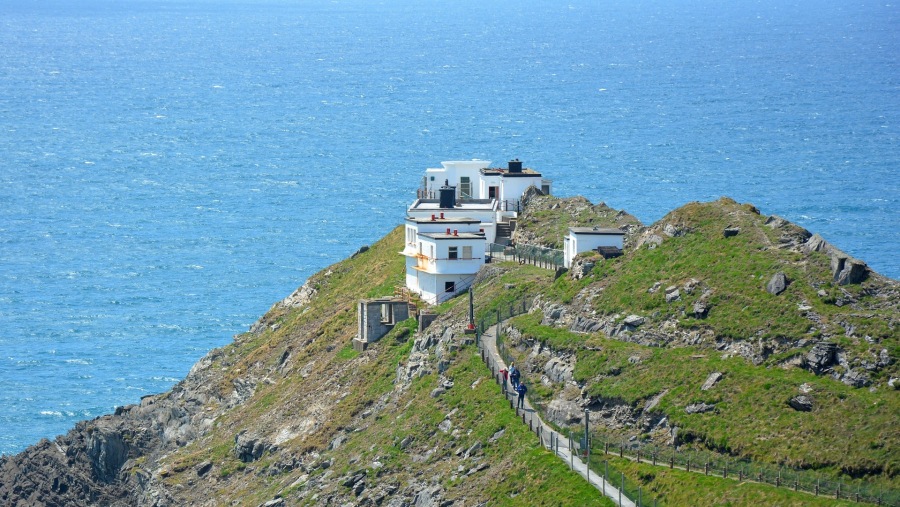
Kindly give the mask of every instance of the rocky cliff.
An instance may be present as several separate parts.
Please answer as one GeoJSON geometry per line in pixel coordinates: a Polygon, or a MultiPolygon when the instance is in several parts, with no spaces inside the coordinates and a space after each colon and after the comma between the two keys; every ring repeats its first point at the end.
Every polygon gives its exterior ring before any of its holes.
{"type": "MultiPolygon", "coordinates": [[[[626,256],[609,262],[585,253],[564,276],[533,267],[505,264],[485,266],[476,285],[478,314],[485,317],[513,301],[527,301],[533,311],[506,324],[505,336],[535,388],[534,397],[560,427],[581,424],[585,406],[596,426],[669,445],[698,445],[736,455],[871,478],[892,487],[899,469],[893,417],[897,414],[898,285],[799,227],[729,200],[688,204],[646,229],[630,215],[582,200],[532,196],[516,230],[516,241],[555,245],[569,225],[619,226],[628,230],[626,256]],[[750,409],[772,417],[762,430],[739,423],[750,409]],[[841,452],[845,432],[857,430],[858,452],[841,452]]],[[[498,395],[465,333],[465,302],[452,301],[438,308],[439,316],[424,332],[408,321],[362,353],[352,350],[357,299],[391,294],[404,280],[400,228],[376,244],[315,275],[226,347],[209,352],[174,389],[77,425],[68,434],[38,443],[18,455],[0,458],[0,503],[7,505],[351,505],[434,506],[523,503],[603,505],[606,501],[540,448],[498,395]]]]}

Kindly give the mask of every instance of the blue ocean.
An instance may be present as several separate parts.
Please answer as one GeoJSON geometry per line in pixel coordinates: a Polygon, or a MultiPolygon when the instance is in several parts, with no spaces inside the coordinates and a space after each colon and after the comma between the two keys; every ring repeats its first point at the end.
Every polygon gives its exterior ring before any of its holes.
{"type": "Polygon", "coordinates": [[[315,272],[372,243],[400,223],[424,171],[444,160],[483,158],[500,165],[516,157],[553,180],[557,196],[579,195],[631,212],[648,225],[686,202],[713,200],[725,195],[798,223],[893,279],[900,275],[900,5],[891,2],[654,0],[453,0],[4,0],[0,5],[0,453],[16,453],[41,438],[63,433],[78,420],[95,417],[173,386],[208,349],[224,345],[315,272]]]}

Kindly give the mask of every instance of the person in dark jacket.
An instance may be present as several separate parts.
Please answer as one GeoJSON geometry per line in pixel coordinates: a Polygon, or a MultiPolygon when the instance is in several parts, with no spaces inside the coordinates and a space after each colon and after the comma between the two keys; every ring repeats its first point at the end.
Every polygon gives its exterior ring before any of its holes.
{"type": "Polygon", "coordinates": [[[511,384],[514,390],[517,390],[518,384],[519,386],[520,374],[518,368],[516,368],[514,364],[510,365],[509,373],[511,384]]]}
{"type": "Polygon", "coordinates": [[[517,407],[524,409],[524,404],[525,396],[527,392],[527,388],[524,383],[519,383],[515,389],[518,394],[517,407]]]}

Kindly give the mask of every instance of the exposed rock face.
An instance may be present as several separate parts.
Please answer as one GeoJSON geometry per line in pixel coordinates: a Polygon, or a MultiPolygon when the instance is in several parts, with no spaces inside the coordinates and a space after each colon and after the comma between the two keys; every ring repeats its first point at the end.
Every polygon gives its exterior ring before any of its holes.
{"type": "Polygon", "coordinates": [[[686,414],[693,414],[711,412],[716,410],[715,405],[703,403],[699,403],[688,405],[685,409],[686,414]]]}
{"type": "Polygon", "coordinates": [[[575,280],[579,280],[590,274],[595,265],[594,260],[590,260],[583,258],[576,258],[573,263],[569,271],[569,275],[575,280]]]}
{"type": "Polygon", "coordinates": [[[709,375],[704,383],[701,387],[701,391],[706,391],[710,389],[723,377],[722,373],[718,372],[714,372],[709,375]]]}
{"type": "Polygon", "coordinates": [[[786,220],[776,215],[771,215],[765,220],[765,225],[773,229],[779,230],[783,233],[779,239],[779,247],[796,251],[799,251],[812,234],[809,231],[786,220]]]}
{"type": "Polygon", "coordinates": [[[865,387],[871,384],[869,377],[863,372],[858,370],[849,370],[840,380],[845,384],[856,388],[865,387]]]}
{"type": "Polygon", "coordinates": [[[829,370],[836,362],[836,355],[837,349],[836,344],[824,342],[819,342],[809,351],[805,357],[805,366],[815,374],[819,375],[829,370]]]}
{"type": "Polygon", "coordinates": [[[868,268],[865,263],[857,259],[840,257],[832,257],[832,268],[834,275],[834,280],[840,285],[858,284],[865,280],[868,274],[868,268]]]}
{"type": "Polygon", "coordinates": [[[236,456],[243,462],[251,462],[260,459],[266,451],[273,447],[271,444],[258,437],[252,436],[243,431],[235,436],[235,446],[234,451],[236,456]]]}
{"type": "Polygon", "coordinates": [[[786,276],[783,272],[778,272],[770,279],[766,286],[766,290],[771,294],[776,295],[781,294],[786,288],[788,284],[788,280],[786,276]]]}
{"type": "Polygon", "coordinates": [[[574,365],[574,357],[570,356],[565,358],[554,356],[544,365],[544,374],[553,382],[561,383],[571,381],[573,377],[574,365]]]}
{"type": "Polygon", "coordinates": [[[699,319],[703,319],[708,315],[709,309],[708,303],[704,299],[699,299],[692,304],[692,309],[695,317],[699,319]]]}
{"type": "Polygon", "coordinates": [[[108,483],[115,479],[125,461],[128,454],[128,448],[121,434],[111,427],[98,427],[95,431],[91,432],[88,441],[87,452],[90,457],[95,474],[100,480],[108,483]]]}
{"type": "Polygon", "coordinates": [[[820,235],[814,233],[801,248],[807,253],[818,252],[824,253],[830,257],[833,279],[840,285],[856,284],[863,281],[868,277],[869,271],[867,265],[863,262],[850,256],[826,242],[820,235]]]}
{"type": "Polygon", "coordinates": [[[546,409],[547,418],[559,424],[566,425],[577,424],[583,421],[583,411],[579,405],[572,401],[564,400],[555,397],[548,405],[546,409]]]}
{"type": "MultiPolygon", "coordinates": [[[[332,466],[332,458],[317,456],[339,448],[345,453],[349,436],[363,429],[360,421],[375,419],[388,402],[369,400],[350,424],[317,436],[321,445],[309,455],[290,454],[290,440],[315,433],[350,389],[340,374],[321,374],[321,357],[302,354],[303,337],[296,345],[275,351],[260,351],[255,364],[232,368],[236,361],[221,350],[211,352],[169,393],[144,398],[140,404],[118,408],[115,415],[78,424],[70,433],[53,441],[43,440],[19,456],[0,458],[0,505],[132,505],[162,507],[189,504],[178,488],[190,489],[200,482],[222,483],[228,473],[221,462],[208,456],[164,467],[163,457],[179,455],[174,451],[225,427],[225,451],[243,462],[247,476],[262,477],[300,468],[304,473],[297,481],[310,496],[300,500],[325,505],[388,505],[397,507],[462,505],[466,500],[445,498],[442,479],[412,478],[406,483],[384,481],[379,455],[349,468],[332,466]],[[296,382],[322,375],[322,390],[292,406],[289,416],[272,417],[250,430],[228,419],[228,410],[238,409],[270,384],[289,377],[296,382]],[[312,498],[333,485],[342,485],[343,490],[312,498]],[[167,478],[183,472],[176,487],[167,478]]],[[[865,309],[871,304],[894,310],[898,299],[896,285],[877,293],[868,288],[834,288],[828,280],[819,288],[822,301],[798,303],[799,311],[817,332],[801,337],[719,337],[702,322],[683,326],[685,316],[706,317],[716,293],[728,298],[727,288],[709,286],[717,281],[690,272],[671,279],[665,274],[641,280],[635,290],[652,294],[660,308],[624,308],[609,316],[593,304],[609,288],[600,281],[588,283],[566,304],[537,301],[543,324],[655,347],[690,346],[701,348],[700,354],[738,355],[759,366],[774,354],[808,347],[813,337],[823,336],[826,314],[814,315],[814,306],[835,297],[835,304],[865,309]]],[[[624,368],[649,363],[647,356],[632,352],[587,381],[573,378],[579,352],[555,351],[536,343],[519,343],[518,352],[528,357],[521,367],[558,393],[546,406],[547,417],[560,425],[583,424],[587,406],[590,422],[672,443],[696,438],[691,429],[679,431],[658,410],[670,387],[633,404],[590,396],[592,383],[614,379],[624,368]]],[[[846,332],[848,339],[862,344],[864,357],[845,357],[850,353],[826,342],[816,344],[808,353],[794,357],[796,365],[854,386],[883,385],[879,370],[894,364],[883,336],[868,337],[860,325],[861,311],[844,321],[827,323],[846,332]]],[[[450,313],[440,315],[433,326],[417,334],[408,355],[396,362],[393,392],[403,392],[415,378],[440,373],[432,394],[442,402],[468,387],[445,377],[457,349],[471,340],[450,313]]],[[[766,225],[782,232],[777,247],[827,252],[831,257],[834,280],[842,284],[866,278],[865,264],[837,253],[823,240],[775,216],[766,225]]],[[[251,328],[254,339],[267,330],[276,330],[289,310],[300,309],[313,300],[330,270],[294,292],[251,328]]],[[[639,232],[648,249],[692,232],[689,227],[676,220],[639,232]]],[[[398,435],[395,446],[424,463],[441,455],[426,436],[398,435]]],[[[451,478],[452,482],[490,467],[477,443],[455,454],[468,460],[451,478]]],[[[434,435],[456,438],[467,430],[465,424],[448,415],[428,428],[434,435]]],[[[812,387],[801,387],[800,394],[787,402],[795,410],[814,410],[812,387]]],[[[721,395],[722,373],[713,371],[699,389],[721,395]]],[[[478,275],[479,282],[516,268],[487,264],[478,275]]],[[[715,404],[695,403],[683,408],[690,415],[717,411],[715,404]]],[[[261,505],[291,505],[293,501],[275,497],[261,505]]],[[[900,390],[900,381],[892,369],[888,386],[900,390]]],[[[541,205],[552,202],[535,193],[529,199],[541,205]]],[[[573,210],[591,204],[572,199],[573,210]]],[[[578,276],[592,276],[587,262],[578,276]]],[[[744,228],[742,239],[760,231],[744,228]]],[[[211,505],[213,501],[200,497],[195,503],[211,505]]],[[[504,434],[500,428],[491,439],[491,444],[504,434]]],[[[514,329],[509,334],[510,343],[517,343],[514,329]]],[[[771,248],[772,231],[764,232],[771,248]]],[[[587,337],[592,351],[597,343],[587,337]]]]}
{"type": "Polygon", "coordinates": [[[676,286],[670,286],[665,289],[665,299],[667,303],[672,303],[672,302],[680,300],[681,298],[680,292],[676,286]]]}
{"type": "Polygon", "coordinates": [[[799,395],[790,399],[788,403],[793,409],[800,411],[811,411],[813,407],[813,403],[811,398],[805,395],[799,395]]]}
{"type": "Polygon", "coordinates": [[[644,318],[637,315],[630,315],[624,319],[623,323],[627,326],[631,328],[635,328],[641,325],[645,322],[644,318]]]}

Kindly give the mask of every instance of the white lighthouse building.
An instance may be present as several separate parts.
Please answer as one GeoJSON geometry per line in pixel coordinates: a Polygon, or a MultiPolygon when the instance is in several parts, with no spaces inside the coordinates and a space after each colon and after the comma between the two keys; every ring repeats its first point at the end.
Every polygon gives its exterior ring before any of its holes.
{"type": "Polygon", "coordinates": [[[442,168],[427,168],[417,199],[407,210],[405,245],[402,255],[406,256],[406,288],[420,295],[427,303],[437,304],[467,289],[484,263],[487,244],[496,241],[499,229],[509,230],[509,220],[516,217],[520,207],[520,198],[529,187],[534,186],[546,194],[550,194],[551,182],[534,170],[524,168],[519,160],[510,161],[507,168],[490,168],[490,161],[476,160],[467,161],[446,161],[441,163],[442,168]]]}

